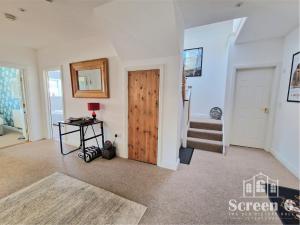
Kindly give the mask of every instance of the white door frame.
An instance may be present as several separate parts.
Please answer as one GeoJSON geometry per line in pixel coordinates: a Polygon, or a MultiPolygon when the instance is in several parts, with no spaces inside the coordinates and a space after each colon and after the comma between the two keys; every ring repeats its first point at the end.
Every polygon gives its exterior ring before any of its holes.
{"type": "MultiPolygon", "coordinates": [[[[227,89],[227,92],[229,89],[229,102],[228,107],[227,105],[228,110],[226,110],[228,114],[228,121],[229,129],[226,131],[230,131],[227,136],[228,144],[229,146],[231,142],[233,122],[233,113],[235,105],[235,98],[236,86],[237,74],[238,70],[245,69],[255,69],[274,68],[274,77],[271,89],[270,102],[270,107],[269,118],[267,123],[266,132],[266,138],[264,150],[268,151],[272,151],[271,147],[272,147],[273,132],[276,110],[277,110],[276,103],[278,92],[275,90],[278,90],[280,74],[280,63],[271,63],[267,64],[255,64],[237,65],[233,66],[231,81],[229,86],[232,87],[227,89]]],[[[225,106],[226,108],[226,103],[225,106]]]]}
{"type": "Polygon", "coordinates": [[[61,75],[62,88],[62,92],[63,110],[63,117],[65,120],[65,109],[64,90],[64,86],[63,71],[61,66],[56,66],[52,67],[48,67],[43,70],[43,81],[44,89],[45,103],[45,107],[47,126],[47,139],[52,139],[53,137],[52,130],[52,126],[51,109],[49,92],[48,79],[48,71],[54,71],[59,70],[61,75]]]}
{"type": "Polygon", "coordinates": [[[123,130],[124,136],[124,147],[123,145],[124,153],[126,155],[122,155],[122,157],[128,158],[128,72],[132,71],[145,70],[158,69],[160,70],[159,79],[159,108],[158,129],[158,136],[157,157],[157,166],[161,166],[162,165],[161,160],[162,162],[162,132],[163,126],[162,128],[163,114],[163,88],[165,72],[164,65],[162,64],[158,64],[160,65],[153,65],[135,66],[131,66],[125,67],[124,72],[123,88],[125,109],[124,112],[123,118],[124,132],[123,130]]]}
{"type": "Polygon", "coordinates": [[[20,72],[21,83],[22,103],[25,104],[21,107],[24,109],[24,128],[26,132],[26,141],[30,141],[30,133],[29,124],[31,124],[30,115],[30,113],[28,109],[28,96],[27,92],[28,88],[27,81],[27,76],[25,76],[27,70],[26,67],[21,65],[12,63],[4,62],[0,62],[0,67],[14,68],[19,70],[20,72]]]}
{"type": "Polygon", "coordinates": [[[23,106],[22,107],[24,111],[24,124],[23,137],[24,135],[27,142],[28,140],[29,142],[29,137],[28,120],[28,111],[27,106],[26,93],[26,89],[24,73],[24,69],[20,69],[21,88],[22,96],[22,102],[23,106]],[[24,134],[25,132],[25,135],[24,134]]]}

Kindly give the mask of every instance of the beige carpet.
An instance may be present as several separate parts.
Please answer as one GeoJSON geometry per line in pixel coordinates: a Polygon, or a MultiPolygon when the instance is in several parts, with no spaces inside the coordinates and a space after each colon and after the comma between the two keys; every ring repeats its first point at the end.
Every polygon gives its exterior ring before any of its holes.
{"type": "Polygon", "coordinates": [[[10,130],[11,129],[4,129],[4,135],[0,136],[0,148],[4,148],[5,147],[22,143],[26,142],[26,140],[22,139],[18,139],[22,134],[18,132],[10,130]]]}
{"type": "Polygon", "coordinates": [[[55,173],[38,182],[5,198],[0,201],[0,223],[12,225],[15,224],[40,224],[67,224],[82,225],[87,224],[91,225],[108,224],[138,224],[141,218],[146,211],[146,207],[140,204],[127,200],[112,193],[83,182],[60,173],[55,173]]]}
{"type": "Polygon", "coordinates": [[[228,200],[235,198],[240,198],[242,194],[243,179],[247,179],[260,172],[268,175],[273,178],[279,179],[279,185],[292,188],[298,188],[300,182],[270,154],[262,150],[234,147],[230,148],[227,155],[195,150],[190,166],[181,164],[178,171],[171,171],[147,164],[125,159],[118,158],[111,160],[98,159],[88,164],[79,159],[75,153],[64,157],[60,155],[58,142],[46,141],[24,144],[0,150],[0,199],[21,189],[57,171],[64,173],[138,203],[145,205],[147,209],[139,224],[282,224],[275,214],[274,220],[264,221],[254,218],[237,217],[229,215],[228,206],[228,200]]]}

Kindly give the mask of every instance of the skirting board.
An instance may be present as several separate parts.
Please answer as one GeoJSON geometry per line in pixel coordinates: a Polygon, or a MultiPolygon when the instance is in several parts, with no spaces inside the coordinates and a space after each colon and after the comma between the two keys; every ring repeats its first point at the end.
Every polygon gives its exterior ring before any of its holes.
{"type": "MultiPolygon", "coordinates": [[[[278,161],[294,175],[300,180],[300,173],[299,175],[300,168],[295,167],[291,165],[288,161],[289,160],[287,160],[279,154],[274,151],[270,150],[271,151],[263,150],[270,153],[278,160],[278,161]]],[[[229,146],[225,146],[225,153],[226,155],[229,149],[229,146]]]]}
{"type": "Polygon", "coordinates": [[[180,159],[178,158],[175,164],[172,164],[163,162],[158,164],[157,166],[167,169],[174,170],[176,171],[178,168],[180,163],[180,159]]]}
{"type": "MultiPolygon", "coordinates": [[[[176,163],[175,164],[165,163],[167,162],[158,163],[157,166],[168,169],[173,170],[177,170],[180,163],[180,159],[178,158],[176,163]]],[[[76,147],[78,147],[79,144],[76,144],[74,141],[73,143],[70,139],[62,142],[64,143],[64,144],[76,147]]],[[[118,157],[127,159],[129,158],[121,154],[117,151],[117,155],[118,157]]]]}
{"type": "Polygon", "coordinates": [[[299,170],[300,168],[295,167],[288,162],[289,161],[285,159],[287,158],[282,157],[281,154],[274,152],[276,151],[271,151],[270,154],[271,152],[273,156],[285,167],[294,175],[295,175],[299,180],[300,178],[299,170]]]}

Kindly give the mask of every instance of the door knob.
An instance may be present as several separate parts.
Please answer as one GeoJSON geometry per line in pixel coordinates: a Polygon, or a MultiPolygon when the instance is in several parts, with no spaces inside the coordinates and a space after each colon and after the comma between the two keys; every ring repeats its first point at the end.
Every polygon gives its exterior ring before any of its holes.
{"type": "Polygon", "coordinates": [[[269,108],[265,107],[266,108],[263,108],[264,113],[269,113],[269,108]]]}

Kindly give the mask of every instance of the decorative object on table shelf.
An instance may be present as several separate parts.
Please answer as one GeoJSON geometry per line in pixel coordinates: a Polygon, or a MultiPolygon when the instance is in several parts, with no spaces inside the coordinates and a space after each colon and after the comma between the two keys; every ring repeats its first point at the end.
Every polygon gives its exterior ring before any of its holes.
{"type": "Polygon", "coordinates": [[[115,141],[117,137],[117,134],[115,134],[115,138],[113,143],[110,142],[112,141],[105,141],[102,151],[102,157],[109,160],[115,157],[116,156],[116,152],[115,141]]]}
{"type": "Polygon", "coordinates": [[[70,68],[72,87],[72,93],[74,98],[109,98],[109,80],[108,59],[106,58],[97,59],[73,63],[70,64],[70,68]]]}
{"type": "MultiPolygon", "coordinates": [[[[86,154],[86,162],[90,162],[95,159],[101,156],[102,155],[102,151],[100,150],[101,149],[95,146],[93,146],[85,148],[86,154]]],[[[78,157],[82,159],[84,159],[84,154],[83,150],[80,150],[79,154],[78,152],[78,157]]]]}
{"type": "Polygon", "coordinates": [[[212,119],[221,120],[222,116],[222,110],[218,107],[213,107],[210,111],[210,116],[212,119]]]}
{"type": "Polygon", "coordinates": [[[100,110],[100,103],[88,103],[88,109],[89,111],[93,111],[92,116],[95,120],[96,119],[96,115],[95,111],[96,111],[100,110]]]}
{"type": "Polygon", "coordinates": [[[77,117],[79,118],[69,117],[67,121],[71,123],[78,123],[76,124],[81,123],[91,122],[94,121],[94,118],[88,117],[77,117]]]}
{"type": "Polygon", "coordinates": [[[291,67],[291,71],[289,84],[287,100],[289,102],[300,102],[300,52],[298,52],[294,54],[293,55],[291,67]]]}
{"type": "Polygon", "coordinates": [[[68,119],[70,122],[74,122],[82,120],[82,117],[77,118],[71,117],[68,119]]]}

